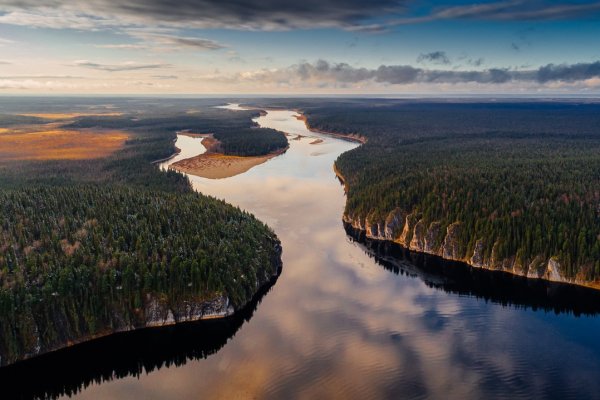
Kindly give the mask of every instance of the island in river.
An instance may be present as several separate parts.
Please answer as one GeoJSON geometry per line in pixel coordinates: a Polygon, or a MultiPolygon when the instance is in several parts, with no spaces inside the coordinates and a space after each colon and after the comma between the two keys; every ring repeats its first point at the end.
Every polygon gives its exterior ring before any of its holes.
{"type": "Polygon", "coordinates": [[[183,133],[183,135],[197,138],[202,137],[201,143],[205,147],[206,151],[193,157],[180,160],[170,164],[169,167],[180,172],[211,179],[221,179],[235,176],[243,173],[275,157],[284,153],[288,147],[285,147],[271,152],[265,155],[255,156],[246,156],[230,155],[224,154],[221,150],[221,142],[214,138],[214,134],[197,134],[183,133]]]}

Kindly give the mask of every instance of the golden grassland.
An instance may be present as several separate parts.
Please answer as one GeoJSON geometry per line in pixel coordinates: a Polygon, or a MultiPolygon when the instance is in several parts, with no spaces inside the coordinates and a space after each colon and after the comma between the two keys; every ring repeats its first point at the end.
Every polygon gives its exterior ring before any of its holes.
{"type": "Polygon", "coordinates": [[[0,128],[0,161],[30,160],[78,160],[104,157],[123,147],[128,136],[125,132],[112,130],[95,130],[87,129],[79,130],[63,129],[57,124],[20,126],[14,129],[0,128]]]}

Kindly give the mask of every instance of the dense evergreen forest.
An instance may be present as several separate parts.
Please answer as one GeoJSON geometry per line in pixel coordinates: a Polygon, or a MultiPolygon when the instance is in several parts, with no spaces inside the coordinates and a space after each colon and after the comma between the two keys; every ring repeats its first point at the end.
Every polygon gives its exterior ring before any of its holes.
{"type": "Polygon", "coordinates": [[[177,194],[112,186],[110,191],[98,186],[76,186],[72,187],[37,188],[1,191],[0,202],[3,212],[0,263],[0,314],[2,318],[0,337],[0,353],[9,359],[16,359],[23,351],[32,352],[41,342],[44,348],[54,348],[67,340],[130,326],[145,326],[156,318],[158,323],[167,314],[150,315],[152,302],[158,302],[159,310],[177,310],[184,302],[199,304],[226,295],[234,308],[238,308],[250,300],[259,286],[276,274],[275,250],[276,244],[273,233],[250,215],[216,200],[194,193],[177,194]]]}
{"type": "MultiPolygon", "coordinates": [[[[151,117],[125,107],[125,116],[77,117],[67,123],[69,127],[112,127],[127,131],[130,135],[124,147],[107,158],[86,160],[0,161],[0,322],[0,366],[71,343],[116,331],[161,324],[171,320],[189,320],[205,314],[229,312],[243,307],[263,285],[267,284],[280,268],[280,245],[273,231],[254,217],[221,201],[195,193],[186,177],[175,172],[162,172],[151,162],[173,154],[176,131],[184,129],[221,132],[225,150],[236,154],[269,153],[283,134],[251,128],[250,115],[231,119],[232,111],[210,109],[203,104],[196,116],[185,119],[181,107],[153,112],[151,117]],[[255,133],[268,139],[251,143],[244,136],[255,133]],[[147,121],[137,124],[131,119],[147,121]]],[[[46,122],[37,118],[6,114],[0,116],[0,127],[46,122]]],[[[67,104],[55,112],[73,112],[67,104]]]]}
{"type": "Polygon", "coordinates": [[[83,117],[65,127],[72,128],[105,128],[148,131],[164,135],[183,130],[189,130],[195,133],[213,133],[215,138],[221,142],[219,151],[229,155],[246,156],[259,156],[287,147],[287,139],[283,133],[270,129],[252,126],[251,119],[259,115],[259,111],[236,111],[214,108],[205,108],[192,113],[157,115],[148,116],[144,115],[133,118],[130,114],[118,117],[83,117]]]}
{"type": "Polygon", "coordinates": [[[345,215],[364,227],[366,222],[383,228],[395,214],[413,228],[404,239],[407,244],[418,230],[432,249],[439,249],[450,228],[454,240],[452,258],[471,261],[475,251],[480,255],[478,262],[501,269],[515,268],[526,274],[551,259],[558,261],[561,274],[568,279],[588,282],[600,280],[600,105],[581,103],[526,102],[516,103],[444,103],[397,101],[350,101],[316,105],[306,102],[305,107],[311,127],[339,133],[356,133],[368,139],[366,144],[339,157],[335,164],[349,186],[345,215]]]}

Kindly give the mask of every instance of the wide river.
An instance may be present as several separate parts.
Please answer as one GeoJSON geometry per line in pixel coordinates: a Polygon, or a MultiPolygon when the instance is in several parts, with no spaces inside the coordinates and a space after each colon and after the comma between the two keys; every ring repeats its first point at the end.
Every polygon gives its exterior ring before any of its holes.
{"type": "MultiPolygon", "coordinates": [[[[343,188],[335,178],[331,167],[339,154],[354,149],[358,144],[308,131],[293,111],[270,111],[256,120],[260,125],[286,132],[291,146],[286,153],[235,177],[218,180],[190,177],[197,191],[220,198],[251,212],[274,229],[283,245],[283,273],[272,290],[265,296],[248,322],[244,323],[222,348],[206,358],[172,363],[168,366],[135,376],[124,373],[125,377],[92,384],[74,397],[82,399],[235,399],[255,398],[284,399],[359,399],[400,398],[465,399],[600,398],[600,317],[577,316],[572,312],[545,311],[527,302],[527,296],[512,300],[500,294],[487,296],[484,289],[473,287],[451,290],[430,282],[444,277],[425,279],[418,273],[396,273],[385,268],[359,244],[348,236],[341,221],[345,200],[343,188]]],[[[204,150],[199,140],[179,135],[177,145],[188,157],[204,150]]]]}

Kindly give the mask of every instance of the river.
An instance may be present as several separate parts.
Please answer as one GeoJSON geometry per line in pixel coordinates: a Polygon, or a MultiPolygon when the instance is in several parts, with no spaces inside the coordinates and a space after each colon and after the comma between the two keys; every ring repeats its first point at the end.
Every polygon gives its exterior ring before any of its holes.
{"type": "MultiPolygon", "coordinates": [[[[235,177],[217,180],[190,177],[196,190],[220,198],[249,211],[271,226],[283,243],[283,271],[278,281],[258,306],[251,319],[242,325],[220,350],[204,359],[175,362],[151,372],[91,384],[75,397],[81,399],[233,399],[237,398],[306,399],[430,398],[434,399],[495,398],[596,398],[600,396],[600,318],[549,309],[527,299],[486,293],[494,290],[493,281],[489,289],[448,289],[444,276],[413,267],[403,261],[391,267],[346,234],[341,218],[345,201],[343,188],[335,178],[331,167],[338,154],[354,149],[358,144],[308,131],[293,111],[271,111],[256,119],[259,125],[288,132],[290,147],[286,153],[235,177]],[[320,138],[322,143],[310,144],[320,138]]],[[[177,146],[183,150],[201,151],[200,139],[178,136],[177,146]]]]}

